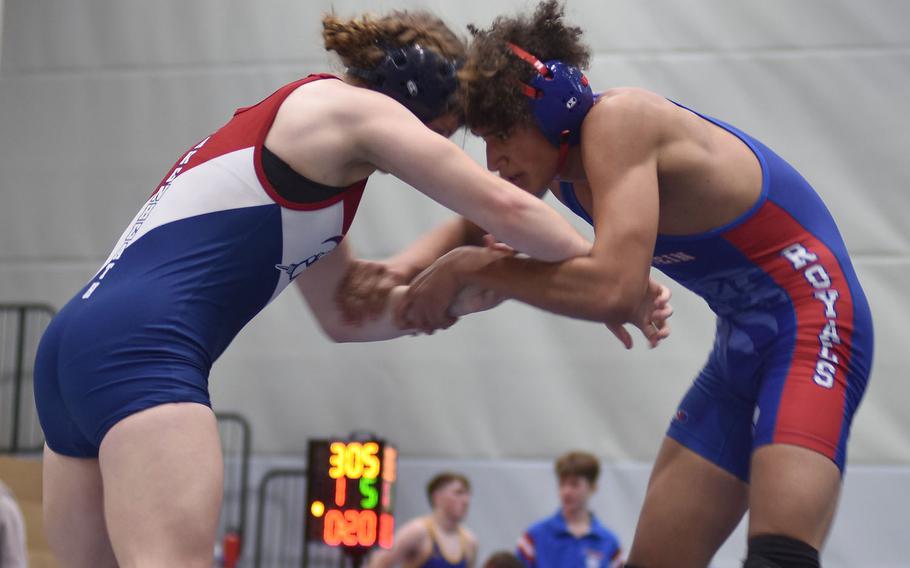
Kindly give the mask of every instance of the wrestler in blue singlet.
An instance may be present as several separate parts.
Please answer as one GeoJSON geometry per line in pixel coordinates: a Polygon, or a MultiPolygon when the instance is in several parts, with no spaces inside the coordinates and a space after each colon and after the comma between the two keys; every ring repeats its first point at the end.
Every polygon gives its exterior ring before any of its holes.
{"type": "Polygon", "coordinates": [[[458,528],[460,537],[461,551],[458,560],[453,561],[446,557],[439,544],[437,533],[432,520],[428,518],[426,521],[426,527],[431,540],[432,546],[429,556],[425,557],[414,564],[412,568],[467,568],[468,564],[468,550],[467,543],[462,527],[458,528]]]}
{"type": "MultiPolygon", "coordinates": [[[[843,470],[851,420],[865,390],[873,358],[873,328],[869,307],[834,219],[810,185],[794,168],[757,140],[725,122],[694,113],[738,137],[751,149],[762,168],[761,196],[749,211],[726,225],[701,234],[681,236],[658,235],[651,265],[703,298],[717,315],[717,332],[710,358],[679,406],[667,435],[747,482],[749,474],[749,461],[754,448],[771,443],[787,443],[812,449],[832,459],[843,470]]],[[[571,182],[560,183],[562,201],[591,225],[593,221],[577,200],[571,182]]]]}

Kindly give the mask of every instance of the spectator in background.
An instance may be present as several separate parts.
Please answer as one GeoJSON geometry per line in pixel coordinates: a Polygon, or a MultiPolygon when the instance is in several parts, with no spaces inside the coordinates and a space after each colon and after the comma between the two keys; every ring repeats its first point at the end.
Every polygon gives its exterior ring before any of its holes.
{"type": "Polygon", "coordinates": [[[595,456],[587,452],[573,451],[562,456],[556,461],[555,470],[558,481],[560,508],[556,513],[533,524],[519,540],[517,554],[527,567],[553,568],[608,568],[620,565],[621,549],[617,536],[602,524],[589,509],[589,501],[596,491],[599,472],[599,463],[595,456]]]}
{"type": "Polygon", "coordinates": [[[24,519],[21,511],[14,497],[5,484],[0,480],[0,568],[28,568],[24,519]]]}
{"type": "Polygon", "coordinates": [[[394,566],[429,568],[474,568],[477,550],[476,538],[462,523],[467,514],[471,496],[470,482],[465,475],[452,472],[442,472],[433,477],[427,485],[427,495],[432,511],[429,515],[411,520],[397,531],[392,549],[377,552],[371,559],[370,568],[388,568],[394,566]]]}

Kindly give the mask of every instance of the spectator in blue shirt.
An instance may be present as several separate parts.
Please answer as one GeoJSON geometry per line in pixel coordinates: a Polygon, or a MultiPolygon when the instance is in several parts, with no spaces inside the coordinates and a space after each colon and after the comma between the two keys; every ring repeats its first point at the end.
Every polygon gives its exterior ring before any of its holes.
{"type": "Polygon", "coordinates": [[[599,473],[599,463],[595,456],[586,452],[572,451],[560,457],[554,466],[559,485],[560,508],[556,513],[533,524],[519,540],[517,555],[528,568],[608,568],[620,566],[621,550],[617,536],[602,524],[589,509],[588,504],[597,487],[597,480],[599,473]]]}

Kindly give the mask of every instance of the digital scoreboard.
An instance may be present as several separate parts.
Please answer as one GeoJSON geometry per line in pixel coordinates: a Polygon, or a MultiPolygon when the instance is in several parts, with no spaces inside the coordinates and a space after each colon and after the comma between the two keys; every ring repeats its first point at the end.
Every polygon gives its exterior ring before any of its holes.
{"type": "Polygon", "coordinates": [[[354,441],[342,440],[310,440],[308,450],[305,538],[307,542],[319,542],[329,546],[341,547],[351,554],[359,555],[376,546],[388,549],[392,546],[394,530],[393,499],[396,478],[397,450],[381,440],[354,441]]]}

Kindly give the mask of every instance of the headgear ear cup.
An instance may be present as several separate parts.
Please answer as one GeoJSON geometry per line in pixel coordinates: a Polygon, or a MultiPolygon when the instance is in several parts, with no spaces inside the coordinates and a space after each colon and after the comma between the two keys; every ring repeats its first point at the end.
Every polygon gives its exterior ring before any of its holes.
{"type": "Polygon", "coordinates": [[[514,54],[534,67],[537,73],[529,84],[521,83],[524,92],[530,99],[532,115],[543,134],[556,147],[567,141],[570,145],[580,144],[581,125],[587,113],[594,104],[594,95],[587,79],[578,68],[556,60],[542,62],[528,52],[514,44],[508,42],[508,46],[514,54]]]}
{"type": "Polygon", "coordinates": [[[430,50],[424,49],[418,43],[402,47],[382,47],[387,54],[375,69],[370,70],[354,67],[348,68],[347,72],[368,82],[370,88],[393,98],[411,111],[423,122],[430,122],[444,113],[457,87],[457,62],[443,57],[430,50]]]}

